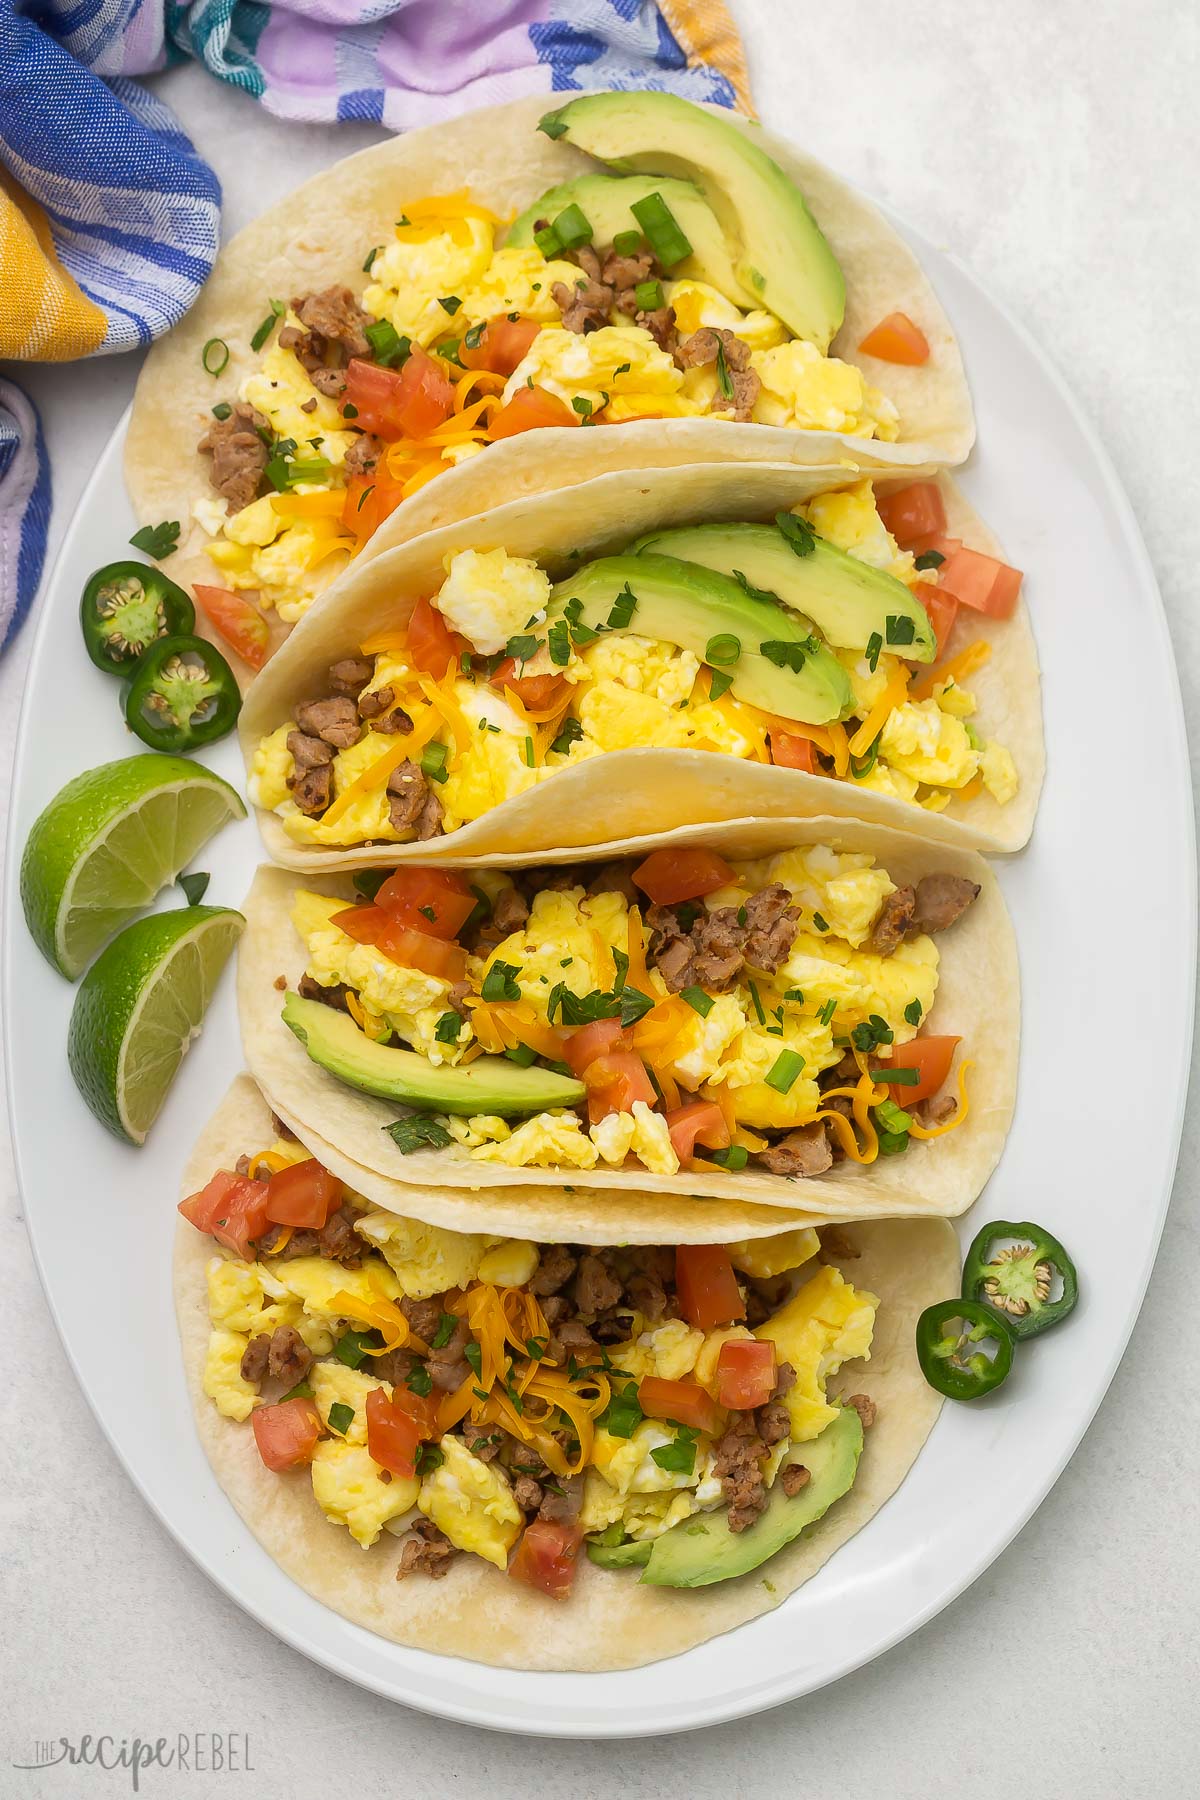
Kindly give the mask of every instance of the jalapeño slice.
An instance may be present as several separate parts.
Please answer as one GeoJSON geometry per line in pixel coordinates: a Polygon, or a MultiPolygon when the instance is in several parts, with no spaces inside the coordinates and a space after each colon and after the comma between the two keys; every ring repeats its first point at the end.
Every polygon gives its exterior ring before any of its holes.
{"type": "Polygon", "coordinates": [[[107,674],[128,675],[141,654],[160,637],[192,633],[195,621],[194,605],[186,592],[158,569],[136,560],[112,562],[93,572],[84,589],[80,609],[81,628],[87,653],[95,665],[107,674]]]}
{"type": "Polygon", "coordinates": [[[157,639],[141,657],[126,688],[124,708],[127,724],[151,749],[173,753],[192,751],[224,736],[234,727],[241,705],[237,683],[227,662],[209,642],[193,636],[177,635],[157,639]]]}
{"type": "Polygon", "coordinates": [[[1070,1315],[1078,1300],[1078,1284],[1075,1266],[1059,1241],[1036,1223],[998,1220],[986,1225],[973,1240],[964,1262],[962,1296],[985,1305],[999,1314],[1015,1338],[1022,1339],[1038,1335],[1070,1315]],[[1061,1280],[1061,1293],[1053,1299],[1056,1280],[1061,1280]]]}
{"type": "Polygon", "coordinates": [[[922,1312],[916,1326],[917,1357],[925,1379],[937,1392],[957,1401],[972,1401],[998,1388],[1010,1374],[1016,1342],[1000,1314],[974,1300],[958,1298],[940,1302],[922,1312]],[[983,1346],[993,1345],[991,1356],[983,1346]]]}

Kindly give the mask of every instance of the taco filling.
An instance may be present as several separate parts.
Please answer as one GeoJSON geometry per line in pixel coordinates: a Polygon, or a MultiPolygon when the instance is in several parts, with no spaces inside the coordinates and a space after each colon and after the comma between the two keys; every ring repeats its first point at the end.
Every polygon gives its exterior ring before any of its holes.
{"type": "MultiPolygon", "coordinates": [[[[577,429],[655,419],[708,418],[892,442],[903,432],[899,411],[855,363],[827,354],[846,304],[841,271],[797,188],[779,167],[730,123],[667,95],[595,96],[633,111],[649,142],[641,159],[676,174],[590,174],[547,191],[517,219],[502,219],[463,191],[404,201],[398,218],[381,217],[353,285],[336,284],[282,298],[260,296],[261,321],[249,337],[259,364],[227,393],[219,390],[229,348],[219,337],[204,344],[204,366],[218,381],[218,399],[198,442],[213,493],[193,505],[194,520],[212,536],[207,551],[229,589],[249,593],[293,623],[397,507],[430,480],[501,439],[546,426],[577,429]]],[[[868,335],[858,348],[878,366],[925,363],[931,351],[918,326],[895,314],[888,329],[868,335]]],[[[543,121],[543,128],[600,160],[625,154],[590,126],[586,99],[543,121]]]]}
{"type": "Polygon", "coordinates": [[[640,1565],[642,1582],[669,1587],[703,1586],[758,1568],[851,1490],[875,1405],[865,1391],[835,1399],[825,1385],[848,1361],[869,1361],[878,1297],[857,1289],[833,1262],[858,1255],[846,1235],[805,1229],[729,1246],[591,1248],[460,1234],[370,1207],[287,1136],[214,1175],[179,1211],[215,1244],[206,1272],[210,1328],[201,1379],[204,1396],[224,1419],[245,1424],[263,1465],[289,1484],[307,1468],[315,1507],[368,1551],[386,1534],[402,1540],[396,1578],[442,1578],[459,1555],[478,1558],[559,1601],[569,1597],[582,1550],[604,1568],[640,1565]]]}
{"type": "MultiPolygon", "coordinates": [[[[947,536],[941,489],[933,482],[913,483],[878,497],[867,480],[817,497],[768,523],[723,523],[664,530],[566,573],[496,547],[450,554],[441,588],[416,599],[401,628],[382,626],[329,668],[292,716],[260,740],[253,755],[250,792],[297,844],[322,848],[408,842],[451,832],[567,769],[605,752],[642,748],[705,750],[827,777],[936,812],[985,792],[1003,806],[1019,789],[1013,755],[978,719],[971,680],[992,654],[982,628],[1003,632],[1018,603],[1020,572],[947,536]]],[[[619,834],[619,797],[614,796],[614,837],[619,834]]]]}
{"type": "Polygon", "coordinates": [[[400,1152],[437,1150],[456,1160],[511,1169],[645,1169],[659,1176],[759,1168],[782,1178],[816,1177],[843,1160],[863,1166],[956,1128],[966,1115],[966,1059],[959,1062],[956,1088],[945,1092],[960,1037],[939,1033],[932,1018],[939,981],[938,933],[951,928],[980,892],[976,883],[953,873],[932,873],[898,886],[867,852],[840,853],[820,845],[733,864],[707,848],[660,849],[639,863],[507,874],[404,868],[387,877],[359,875],[357,899],[298,889],[290,915],[305,948],[305,974],[283,1003],[283,1017],[313,1060],[340,1082],[412,1107],[389,1131],[400,1152]]]}

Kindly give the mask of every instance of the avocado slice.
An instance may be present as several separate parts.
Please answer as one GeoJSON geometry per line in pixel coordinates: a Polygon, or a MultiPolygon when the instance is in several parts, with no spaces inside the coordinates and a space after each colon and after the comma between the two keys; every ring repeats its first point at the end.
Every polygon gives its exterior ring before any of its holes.
{"type": "Polygon", "coordinates": [[[757,307],[761,302],[740,283],[720,225],[697,188],[689,182],[664,177],[642,176],[620,177],[596,174],[582,177],[551,189],[514,221],[505,238],[506,246],[524,247],[534,244],[534,226],[541,218],[551,220],[573,203],[579,207],[592,227],[595,246],[610,246],[620,232],[642,229],[631,211],[632,205],[655,193],[659,193],[692,246],[692,255],[669,269],[670,279],[691,279],[707,283],[740,308],[757,307]]]}
{"type": "Polygon", "coordinates": [[[781,717],[818,725],[839,719],[853,708],[850,677],[834,655],[814,637],[808,620],[772,601],[751,596],[735,579],[672,556],[627,553],[587,563],[553,588],[547,614],[551,622],[561,616],[593,630],[618,629],[674,643],[729,673],[733,693],[742,700],[781,717]],[[715,638],[735,639],[741,651],[732,663],[708,654],[715,638]],[[793,656],[797,669],[761,653],[764,642],[774,646],[778,657],[793,656]]]}
{"type": "Polygon", "coordinates": [[[753,1571],[800,1535],[805,1528],[816,1521],[852,1487],[863,1442],[862,1425],[856,1410],[846,1407],[812,1442],[793,1446],[784,1462],[798,1462],[810,1470],[810,1482],[789,1499],[777,1478],[770,1491],[767,1507],[754,1524],[737,1535],[729,1530],[725,1511],[691,1517],[652,1541],[651,1553],[640,1582],[650,1585],[687,1588],[705,1586],[753,1571]]]}
{"type": "Polygon", "coordinates": [[[679,177],[693,182],[721,224],[741,287],[778,317],[797,337],[812,342],[824,353],[841,325],[846,311],[843,273],[799,190],[779,166],[746,133],[712,113],[674,95],[650,92],[611,92],[579,97],[542,119],[540,127],[619,171],[679,177]]]}
{"type": "Polygon", "coordinates": [[[588,1540],[586,1547],[589,1559],[600,1567],[611,1569],[645,1565],[649,1560],[654,1540],[631,1540],[618,1545],[606,1544],[600,1539],[588,1540]]]}
{"type": "Polygon", "coordinates": [[[434,1066],[416,1052],[373,1042],[347,1014],[292,992],[287,993],[282,1012],[283,1021],[304,1046],[310,1058],[337,1079],[358,1090],[416,1108],[458,1115],[487,1114],[509,1117],[580,1103],[587,1093],[582,1082],[533,1065],[524,1068],[501,1056],[485,1055],[465,1066],[434,1066]]]}
{"type": "Polygon", "coordinates": [[[853,557],[815,534],[809,552],[799,555],[776,525],[712,523],[649,534],[632,547],[636,551],[676,557],[730,576],[739,571],[752,586],[775,594],[783,604],[811,619],[828,643],[847,649],[865,650],[874,634],[906,661],[932,662],[936,653],[936,637],[926,611],[906,585],[895,577],[853,557]]]}

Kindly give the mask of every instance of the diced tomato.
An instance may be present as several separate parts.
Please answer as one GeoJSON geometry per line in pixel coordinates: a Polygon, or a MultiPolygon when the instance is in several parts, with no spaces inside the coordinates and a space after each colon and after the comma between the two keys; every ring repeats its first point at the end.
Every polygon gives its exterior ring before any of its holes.
{"type": "Polygon", "coordinates": [[[320,1416],[312,1399],[298,1396],[292,1399],[257,1408],[251,1413],[251,1423],[260,1457],[267,1467],[277,1472],[311,1461],[322,1430],[320,1416]]]}
{"type": "Polygon", "coordinates": [[[341,1203],[343,1191],[341,1181],[313,1158],[291,1165],[271,1175],[268,1183],[267,1218],[270,1223],[317,1230],[323,1229],[329,1218],[341,1203]]]}
{"type": "Polygon", "coordinates": [[[929,358],[930,348],[927,338],[917,325],[903,312],[894,312],[886,317],[861,340],[858,348],[864,353],[895,364],[916,365],[924,364],[929,358]]]}
{"type": "Polygon", "coordinates": [[[919,583],[913,591],[928,615],[936,637],[936,653],[939,658],[943,655],[955,623],[958,611],[958,601],[954,596],[929,583],[919,583]]]}
{"type": "Polygon", "coordinates": [[[506,658],[489,678],[491,685],[500,690],[511,688],[525,707],[534,712],[548,711],[565,697],[568,685],[564,677],[554,672],[516,678],[517,662],[512,658],[506,658]]]}
{"type": "Polygon", "coordinates": [[[916,1068],[921,1079],[914,1085],[888,1084],[891,1097],[904,1109],[936,1094],[947,1080],[956,1047],[961,1040],[958,1036],[931,1036],[917,1037],[902,1045],[895,1046],[890,1060],[896,1068],[916,1068]]]}
{"type": "Polygon", "coordinates": [[[352,476],[348,484],[340,521],[344,529],[364,541],[374,533],[388,516],[397,509],[404,499],[404,481],[393,477],[382,458],[371,472],[352,476]]]}
{"type": "Polygon", "coordinates": [[[508,1574],[557,1600],[566,1600],[570,1594],[583,1533],[579,1524],[538,1518],[528,1525],[509,1564],[508,1574]]]}
{"type": "Polygon", "coordinates": [[[402,1379],[394,1385],[392,1404],[398,1411],[414,1421],[422,1440],[433,1440],[441,1435],[438,1418],[440,1404],[443,1397],[435,1388],[426,1395],[418,1394],[408,1387],[407,1382],[402,1379]]]}
{"type": "Polygon", "coordinates": [[[245,1257],[251,1243],[264,1233],[268,1224],[267,1216],[269,1184],[220,1170],[202,1190],[180,1203],[178,1210],[194,1225],[240,1257],[245,1257]]]}
{"type": "Polygon", "coordinates": [[[269,631],[266,621],[245,596],[222,587],[194,583],[193,590],[197,603],[221,638],[232,650],[255,670],[261,669],[267,658],[269,650],[269,631]]]}
{"type": "Polygon", "coordinates": [[[466,640],[447,626],[441,613],[427,599],[421,598],[415,605],[407,626],[406,640],[409,659],[417,669],[437,680],[443,679],[451,667],[459,662],[461,655],[469,652],[471,647],[466,640]]]}
{"type": "Polygon", "coordinates": [[[745,1308],[728,1251],[721,1245],[677,1245],[676,1250],[676,1286],[680,1306],[686,1319],[694,1326],[703,1330],[740,1320],[745,1317],[745,1308]]]}
{"type": "Polygon", "coordinates": [[[631,1112],[635,1102],[640,1101],[653,1108],[658,1097],[642,1059],[633,1052],[620,1050],[598,1056],[587,1065],[583,1076],[589,1091],[589,1117],[592,1124],[614,1112],[631,1112]]]}
{"type": "Polygon", "coordinates": [[[476,906],[476,898],[464,878],[452,872],[429,868],[399,868],[385,881],[375,896],[375,905],[405,925],[425,935],[447,940],[454,939],[476,906]]]}
{"type": "Polygon", "coordinates": [[[701,897],[729,884],[736,879],[734,870],[721,856],[702,847],[656,850],[632,872],[632,881],[656,904],[667,905],[701,897]]]}
{"type": "Polygon", "coordinates": [[[776,766],[796,769],[813,774],[819,773],[819,766],[816,761],[815,746],[811,740],[797,735],[780,732],[770,732],[769,740],[772,763],[776,766]]]}
{"type": "Polygon", "coordinates": [[[464,979],[467,953],[459,946],[407,927],[377,906],[351,907],[332,916],[332,922],[358,942],[372,944],[396,963],[454,983],[464,979]]]}
{"type": "Polygon", "coordinates": [[[699,1383],[689,1380],[673,1380],[653,1376],[644,1378],[639,1384],[638,1399],[642,1410],[647,1416],[666,1420],[714,1435],[723,1423],[720,1411],[711,1396],[699,1383]]]}
{"type": "Polygon", "coordinates": [[[381,1387],[368,1393],[365,1404],[367,1427],[367,1447],[373,1461],[394,1474],[411,1478],[415,1473],[415,1457],[420,1441],[433,1435],[415,1416],[403,1407],[381,1387]]]}
{"type": "Polygon", "coordinates": [[[543,325],[535,319],[522,317],[511,319],[506,315],[500,315],[488,321],[477,344],[473,349],[464,343],[459,348],[460,360],[466,368],[488,370],[506,377],[511,375],[526,354],[543,325]]]}
{"type": "Polygon", "coordinates": [[[766,1404],[771,1398],[777,1380],[775,1347],[772,1342],[755,1339],[735,1340],[723,1344],[719,1354],[716,1373],[719,1403],[724,1407],[735,1410],[748,1410],[766,1404]]]}
{"type": "Polygon", "coordinates": [[[417,439],[425,437],[452,413],[455,389],[443,370],[420,346],[414,346],[400,370],[393,370],[352,358],[347,368],[345,400],[358,410],[353,422],[363,430],[391,442],[403,437],[417,439]]]}
{"type": "Polygon", "coordinates": [[[697,1142],[708,1148],[723,1148],[730,1144],[730,1132],[722,1111],[714,1102],[696,1101],[677,1108],[666,1115],[671,1141],[681,1164],[685,1166],[692,1160],[697,1142]]]}
{"type": "Polygon", "coordinates": [[[986,554],[959,545],[939,568],[939,586],[961,604],[995,618],[1009,618],[1016,608],[1023,572],[986,554]]]}
{"type": "Polygon", "coordinates": [[[489,422],[489,432],[493,440],[544,427],[575,426],[579,424],[579,418],[559,397],[537,386],[518,388],[512,399],[494,413],[489,422]]]}
{"type": "Polygon", "coordinates": [[[629,1050],[632,1046],[632,1036],[622,1028],[619,1018],[599,1020],[571,1031],[565,1041],[563,1057],[575,1074],[581,1078],[589,1065],[599,1056],[619,1050],[629,1050]]]}
{"type": "Polygon", "coordinates": [[[942,493],[935,481],[920,481],[877,495],[876,507],[883,524],[902,549],[921,539],[945,533],[947,524],[942,493]]]}

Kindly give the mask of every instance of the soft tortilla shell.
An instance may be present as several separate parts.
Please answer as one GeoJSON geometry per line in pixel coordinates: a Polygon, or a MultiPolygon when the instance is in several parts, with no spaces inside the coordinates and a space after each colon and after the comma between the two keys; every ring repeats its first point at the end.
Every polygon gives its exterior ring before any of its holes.
{"type": "Polygon", "coordinates": [[[936,871],[956,872],[981,885],[978,900],[939,941],[941,978],[932,1019],[937,1033],[960,1035],[975,1066],[969,1078],[970,1110],[965,1122],[941,1139],[911,1145],[903,1157],[880,1158],[867,1168],[844,1162],[820,1177],[797,1183],[750,1167],[738,1173],[712,1168],[662,1175],[602,1167],[588,1170],[516,1169],[474,1160],[460,1146],[402,1154],[384,1130],[406,1109],[349,1088],[317,1065],[282,1021],[279,977],[294,989],[305,970],[305,949],[289,918],[293,895],[300,886],[353,898],[346,877],[305,881],[279,868],[261,867],[244,905],[248,925],[238,949],[238,998],[246,1064],[272,1102],[307,1141],[311,1129],[338,1155],[396,1185],[395,1198],[383,1201],[396,1212],[408,1210],[407,1192],[452,1188],[475,1197],[477,1217],[494,1204],[498,1189],[538,1189],[562,1196],[558,1233],[572,1240],[623,1242],[630,1236],[629,1202],[640,1194],[671,1195],[683,1206],[708,1207],[697,1195],[805,1213],[807,1221],[930,1215],[956,1216],[972,1204],[996,1165],[1011,1119],[1015,1097],[1019,1030],[1019,977],[1012,925],[992,871],[979,856],[862,823],[821,817],[799,820],[760,820],[671,834],[669,843],[702,842],[731,857],[754,857],[813,843],[870,852],[899,885],[936,871]]]}
{"type": "MultiPolygon", "coordinates": [[[[258,809],[260,831],[272,862],[307,871],[420,864],[549,861],[560,851],[590,846],[607,855],[678,826],[753,817],[840,813],[982,850],[1017,850],[1030,836],[1045,769],[1039,669],[1024,600],[1011,620],[996,621],[962,607],[953,642],[954,654],[980,636],[991,644],[991,657],[969,680],[985,729],[1011,749],[1021,785],[1012,801],[1001,807],[985,791],[938,813],[840,781],[706,751],[643,749],[610,752],[572,766],[446,836],[419,843],[338,849],[299,845],[274,813],[258,809]]],[[[290,717],[296,704],[321,690],[329,664],[355,650],[370,634],[404,626],[417,599],[439,589],[446,558],[466,548],[496,548],[540,560],[556,574],[568,572],[571,551],[591,558],[623,547],[644,531],[702,521],[764,518],[850,481],[847,471],[755,463],[737,471],[707,464],[685,468],[615,472],[568,490],[513,502],[380,555],[355,568],[309,612],[252,686],[241,713],[240,734],[248,772],[260,739],[290,717]]],[[[986,554],[1004,554],[952,481],[940,478],[950,532],[986,554]]]]}
{"type": "MultiPolygon", "coordinates": [[[[230,397],[259,362],[249,343],[271,296],[285,298],[340,282],[362,293],[364,253],[390,230],[405,202],[463,189],[503,218],[522,210],[551,186],[598,167],[591,159],[535,130],[548,98],[536,95],[394,138],[339,162],[269,210],[226,244],[198,302],[184,320],[151,350],[138,383],[127,441],[125,473],[135,510],[143,523],[173,517],[184,525],[179,548],[162,566],[182,585],[214,578],[203,529],[192,521],[192,503],[210,494],[207,459],[196,448],[217,400],[230,397]],[[216,379],[202,367],[203,346],[214,337],[229,345],[229,363],[216,379]]],[[[892,445],[846,436],[703,419],[648,421],[594,430],[552,429],[505,440],[440,476],[401,507],[377,536],[377,551],[486,509],[496,501],[573,484],[602,471],[705,461],[821,463],[839,460],[866,468],[962,462],[974,441],[973,412],[960,354],[945,313],[910,250],[876,210],[823,166],[733,113],[714,109],[761,144],[799,185],[845,271],[847,318],[830,352],[861,366],[900,409],[903,439],[892,445]],[[856,345],[871,326],[896,309],[918,322],[931,343],[931,360],[917,369],[861,357],[856,345]]]]}
{"type": "MultiPolygon", "coordinates": [[[[181,1222],[175,1248],[174,1283],[183,1357],[200,1440],[220,1484],[260,1544],[293,1581],[345,1619],[405,1646],[507,1668],[585,1672],[636,1667],[677,1655],[768,1611],[792,1594],[871,1518],[903,1481],[936,1419],[941,1401],[920,1375],[914,1351],[914,1326],[921,1310],[957,1288],[960,1256],[953,1230],[943,1220],[858,1224],[844,1233],[861,1254],[842,1265],[848,1281],[882,1297],[871,1358],[847,1366],[830,1386],[843,1394],[865,1391],[876,1403],[879,1416],[867,1435],[855,1485],[819,1523],[755,1574],[695,1592],[658,1590],[640,1585],[633,1572],[603,1571],[583,1558],[569,1604],[552,1603],[469,1554],[456,1558],[444,1580],[394,1580],[401,1544],[387,1533],[366,1552],[343,1529],[326,1520],[313,1498],[307,1471],[275,1476],[260,1462],[251,1429],[223,1418],[201,1390],[208,1329],[205,1272],[213,1247],[203,1235],[181,1222]]],[[[182,1190],[187,1194],[272,1136],[268,1110],[249,1079],[240,1077],[204,1133],[190,1159],[182,1190]]]]}

